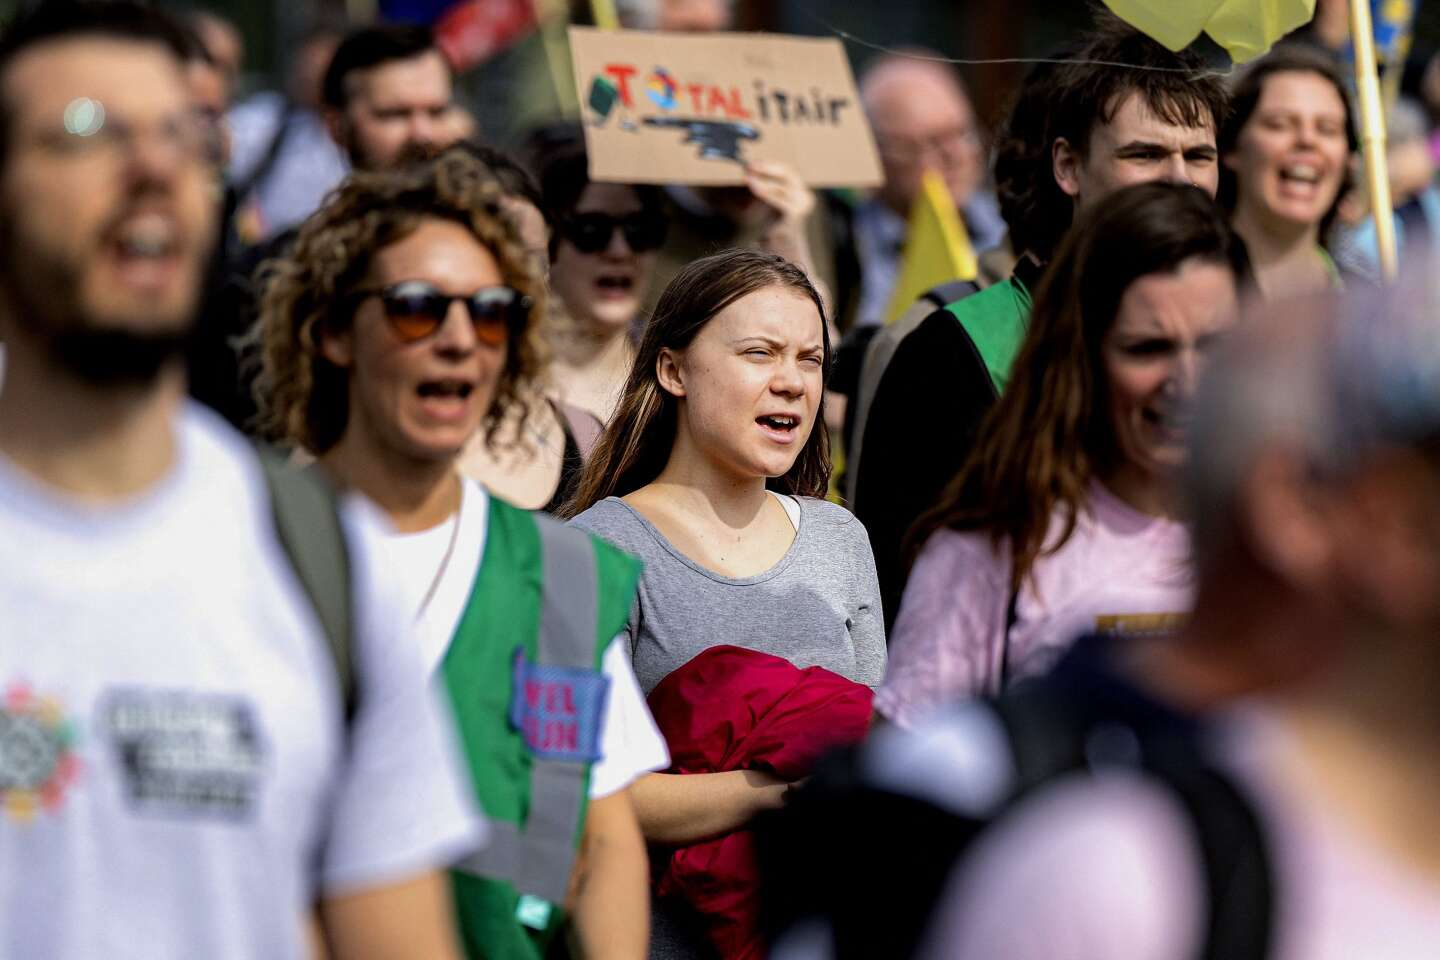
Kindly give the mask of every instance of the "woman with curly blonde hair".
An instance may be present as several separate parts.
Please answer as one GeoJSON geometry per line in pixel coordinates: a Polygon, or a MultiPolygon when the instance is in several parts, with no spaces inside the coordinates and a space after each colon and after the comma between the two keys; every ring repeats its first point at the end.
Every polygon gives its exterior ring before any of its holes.
{"type": "Polygon", "coordinates": [[[473,233],[525,304],[523,321],[505,337],[505,350],[484,397],[476,397],[477,424],[492,440],[499,423],[514,404],[523,403],[521,385],[538,379],[543,359],[543,339],[538,329],[544,302],[544,281],[504,212],[505,192],[479,161],[456,147],[427,162],[393,173],[355,173],[324,207],[303,224],[289,257],[267,264],[261,323],[262,372],[256,388],[263,434],[321,458],[332,452],[351,425],[350,378],[345,368],[322,349],[322,340],[334,344],[338,338],[321,335],[345,333],[355,318],[356,302],[378,252],[415,230],[422,220],[449,222],[473,233]]]}
{"type": "Polygon", "coordinates": [[[524,420],[540,366],[537,326],[544,304],[544,283],[505,209],[505,194],[484,163],[460,146],[393,172],[353,175],[302,227],[290,257],[272,267],[261,307],[264,370],[257,389],[269,432],[317,456],[319,469],[376,502],[394,523],[390,573],[408,590],[426,657],[450,690],[478,801],[492,823],[492,845],[454,870],[457,909],[468,953],[503,958],[538,958],[567,925],[587,954],[642,957],[648,933],[645,854],[627,792],[630,781],[669,762],[621,645],[615,644],[633,602],[638,566],[633,559],[585,535],[505,502],[459,472],[456,459],[477,430],[491,443],[506,416],[524,420]]]}

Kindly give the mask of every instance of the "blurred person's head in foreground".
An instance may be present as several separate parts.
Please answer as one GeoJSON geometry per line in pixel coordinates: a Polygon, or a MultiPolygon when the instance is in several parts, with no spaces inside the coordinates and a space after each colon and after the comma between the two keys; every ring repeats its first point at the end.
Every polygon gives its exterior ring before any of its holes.
{"type": "Polygon", "coordinates": [[[589,178],[586,152],[577,128],[573,140],[557,142],[535,157],[546,217],[553,227],[549,248],[551,260],[550,286],[563,303],[566,315],[582,335],[604,339],[632,331],[647,296],[657,250],[663,245],[668,230],[662,197],[654,186],[592,182],[589,178]]]}
{"type": "Polygon", "coordinates": [[[544,280],[504,207],[506,194],[489,169],[466,147],[456,144],[431,159],[388,171],[353,174],[301,228],[290,256],[271,265],[262,302],[263,373],[257,389],[266,431],[312,453],[348,480],[371,474],[439,476],[453,470],[453,461],[478,429],[491,437],[512,406],[526,404],[527,386],[541,369],[538,322],[544,308],[544,280]]]}
{"type": "MultiPolygon", "coordinates": [[[[1218,136],[1221,163],[1218,199],[1256,258],[1261,285],[1267,294],[1284,293],[1281,285],[1263,267],[1289,249],[1314,260],[1316,250],[1324,244],[1348,185],[1350,160],[1357,144],[1345,79],[1333,57],[1309,47],[1294,45],[1279,48],[1246,68],[1231,90],[1231,108],[1218,136]]],[[[1315,289],[1324,288],[1328,279],[1322,265],[1314,269],[1315,289]]]]}
{"type": "Polygon", "coordinates": [[[1193,631],[1207,649],[1239,644],[1236,655],[1281,680],[1323,664],[1336,654],[1353,666],[1370,656],[1401,654],[1432,683],[1440,664],[1434,639],[1440,620],[1440,321],[1440,285],[1433,270],[1415,269],[1397,287],[1268,304],[1248,319],[1242,335],[1224,349],[1201,386],[1191,425],[1195,453],[1184,477],[1200,587],[1193,631]]]}
{"type": "Polygon", "coordinates": [[[673,470],[687,482],[718,477],[738,486],[756,485],[796,496],[824,497],[830,472],[829,441],[823,419],[823,391],[832,353],[822,299],[803,271],[777,255],[734,249],[692,262],[668,284],[647,326],[616,410],[584,470],[575,498],[564,509],[572,517],[608,496],[623,496],[655,481],[665,471],[673,470]]]}
{"type": "Polygon", "coordinates": [[[462,129],[453,112],[453,78],[451,69],[427,27],[403,25],[382,25],[357,29],[342,40],[325,72],[323,84],[324,113],[328,129],[356,169],[375,170],[393,165],[403,149],[411,144],[445,145],[456,140],[462,129]]]}
{"type": "MultiPolygon", "coordinates": [[[[1391,288],[1259,303],[1210,363],[1191,414],[1192,454],[1182,482],[1191,516],[1198,591],[1191,621],[1172,638],[1133,638],[1115,650],[1152,700],[1186,708],[1223,707],[1216,723],[1187,730],[1079,671],[1058,675],[1046,705],[1073,733],[1086,770],[1031,789],[972,846],[930,928],[940,933],[921,957],[1052,957],[1057,935],[1101,945],[1091,956],[1262,956],[1276,953],[1265,944],[1305,942],[1309,955],[1414,957],[1429,953],[1436,921],[1434,778],[1440,759],[1436,698],[1440,675],[1440,289],[1430,268],[1391,288]],[[1355,895],[1362,874],[1388,878],[1355,895]],[[1378,923],[1392,948],[1371,949],[1378,923]],[[1231,895],[1236,909],[1217,911],[1218,895],[1231,895]]],[[[1013,770],[1011,739],[950,722],[945,739],[966,744],[950,763],[994,780],[992,769],[1013,770]],[[999,762],[975,763],[993,737],[999,762]]],[[[1048,751],[1056,738],[1030,738],[1048,751]]]]}
{"type": "Polygon", "coordinates": [[[1227,98],[1221,82],[1197,55],[1172,52],[1144,34],[1108,14],[1099,14],[1100,21],[1090,35],[1070,52],[1073,61],[1060,66],[1054,81],[1056,94],[1048,114],[1049,153],[1053,171],[1053,188],[1072,200],[1071,210],[1051,201],[1055,216],[1049,232],[1057,238],[1068,228],[1073,212],[1103,201],[1115,188],[1156,179],[1192,184],[1214,196],[1219,176],[1216,137],[1225,114],[1227,98]]]}
{"type": "Polygon", "coordinates": [[[903,53],[882,55],[864,70],[859,82],[859,92],[876,137],[884,175],[879,197],[896,213],[907,218],[920,188],[923,173],[931,169],[942,177],[955,204],[962,207],[983,182],[985,158],[973,108],[955,69],[924,50],[911,55],[903,53]]]}
{"type": "Polygon", "coordinates": [[[126,2],[51,2],[15,19],[0,38],[0,323],[0,339],[7,343],[8,382],[43,371],[93,385],[149,385],[161,370],[174,367],[192,324],[202,271],[216,232],[211,146],[186,84],[187,35],[163,13],[126,2]]]}
{"type": "Polygon", "coordinates": [[[1215,343],[1235,322],[1240,261],[1236,240],[1210,197],[1197,187],[1153,182],[1116,190],[1102,206],[1085,211],[1063,243],[1037,292],[1029,328],[1007,389],[982,426],[972,454],[936,507],[916,524],[913,548],[939,528],[986,531],[1011,546],[1013,585],[1018,586],[1041,557],[1065,544],[1096,482],[1140,513],[1167,516],[1174,512],[1176,474],[1190,451],[1185,418],[1198,373],[1215,343]]]}

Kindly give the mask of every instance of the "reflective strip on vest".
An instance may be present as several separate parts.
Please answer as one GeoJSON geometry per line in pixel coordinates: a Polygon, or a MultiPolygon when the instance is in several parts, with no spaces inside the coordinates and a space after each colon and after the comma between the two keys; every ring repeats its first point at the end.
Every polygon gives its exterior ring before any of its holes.
{"type": "MultiPolygon", "coordinates": [[[[519,893],[533,895],[557,904],[564,903],[576,851],[576,834],[588,784],[588,764],[532,758],[529,813],[524,829],[510,822],[491,822],[488,846],[457,865],[456,869],[486,878],[507,880],[519,893]]],[[[587,534],[542,516],[535,516],[542,551],[543,583],[537,650],[538,664],[596,670],[597,573],[594,549],[587,534]]]]}

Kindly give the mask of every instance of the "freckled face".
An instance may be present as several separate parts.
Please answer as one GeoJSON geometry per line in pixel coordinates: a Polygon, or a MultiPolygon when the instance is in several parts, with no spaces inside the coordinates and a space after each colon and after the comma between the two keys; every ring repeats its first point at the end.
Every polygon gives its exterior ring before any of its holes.
{"type": "Polygon", "coordinates": [[[1113,470],[1152,480],[1165,477],[1184,464],[1188,453],[1185,418],[1200,369],[1218,337],[1234,325],[1237,300],[1233,276],[1228,268],[1192,258],[1173,273],[1149,274],[1133,282],[1122,297],[1119,313],[1102,346],[1113,446],[1117,460],[1113,470]]]}
{"type": "Polygon", "coordinates": [[[815,426],[822,392],[824,351],[822,320],[814,303],[802,293],[774,285],[744,296],[716,315],[675,359],[674,383],[667,383],[662,373],[662,386],[681,398],[679,427],[693,448],[736,478],[779,477],[790,471],[815,426]]]}

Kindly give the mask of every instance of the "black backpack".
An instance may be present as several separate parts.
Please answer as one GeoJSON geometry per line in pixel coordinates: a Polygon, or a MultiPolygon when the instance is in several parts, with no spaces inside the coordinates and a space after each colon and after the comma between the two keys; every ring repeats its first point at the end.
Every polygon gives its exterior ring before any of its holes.
{"type": "Polygon", "coordinates": [[[1264,960],[1270,949],[1273,882],[1262,828],[1244,795],[1230,779],[1200,758],[1198,724],[1146,696],[1106,666],[1106,639],[1087,638],[1046,678],[1024,681],[994,700],[976,702],[975,706],[992,712],[1008,742],[1014,774],[1000,801],[979,812],[960,812],[957,805],[909,786],[880,781],[868,750],[885,749],[882,737],[830,757],[784,808],[756,822],[762,892],[762,927],[772,943],[791,929],[817,923],[827,927],[837,960],[883,957],[898,960],[916,955],[954,867],[977,836],[1016,807],[1022,799],[1059,776],[1121,764],[1137,767],[1171,789],[1191,817],[1202,854],[1209,898],[1205,941],[1199,956],[1211,960],[1264,960]]]}

